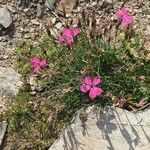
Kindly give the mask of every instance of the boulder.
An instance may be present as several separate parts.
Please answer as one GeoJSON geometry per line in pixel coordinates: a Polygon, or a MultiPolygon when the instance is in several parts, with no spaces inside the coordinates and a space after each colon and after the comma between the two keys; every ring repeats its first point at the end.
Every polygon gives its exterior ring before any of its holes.
{"type": "Polygon", "coordinates": [[[104,150],[122,150],[120,149],[127,150],[150,150],[150,131],[149,133],[150,125],[150,119],[149,117],[150,113],[150,109],[149,109],[135,113],[130,112],[119,108],[107,107],[104,109],[99,109],[96,114],[94,110],[88,109],[85,114],[86,117],[81,117],[83,118],[82,120],[79,114],[77,118],[76,118],[74,122],[70,125],[55,143],[51,146],[49,150],[104,150]]]}

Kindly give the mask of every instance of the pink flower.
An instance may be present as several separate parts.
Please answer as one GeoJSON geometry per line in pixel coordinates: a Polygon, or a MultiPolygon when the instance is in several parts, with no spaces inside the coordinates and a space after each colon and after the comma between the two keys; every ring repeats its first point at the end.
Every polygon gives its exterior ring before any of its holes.
{"type": "Polygon", "coordinates": [[[38,56],[36,56],[32,59],[31,64],[33,68],[33,72],[39,72],[40,69],[46,67],[47,63],[45,59],[41,60],[40,60],[38,56]]]}
{"type": "Polygon", "coordinates": [[[80,91],[84,93],[85,93],[89,92],[89,96],[92,100],[96,98],[97,97],[102,95],[103,91],[101,88],[97,87],[97,86],[101,81],[100,77],[96,76],[98,77],[91,78],[88,76],[86,76],[83,81],[83,83],[80,87],[80,91]]]}
{"type": "Polygon", "coordinates": [[[121,19],[122,24],[127,26],[128,25],[131,23],[132,23],[133,19],[133,16],[128,15],[128,10],[124,8],[120,9],[116,12],[116,16],[120,21],[121,19]]]}
{"type": "Polygon", "coordinates": [[[133,20],[133,16],[128,15],[124,15],[126,16],[123,16],[122,23],[123,24],[127,26],[127,25],[131,24],[133,20]]]}
{"type": "Polygon", "coordinates": [[[116,17],[121,20],[122,20],[123,17],[128,14],[128,10],[125,8],[121,8],[123,9],[119,9],[116,13],[116,17]]]}
{"type": "Polygon", "coordinates": [[[62,35],[58,37],[59,41],[64,43],[70,46],[72,46],[74,42],[74,38],[78,35],[79,35],[80,32],[79,29],[75,29],[71,28],[72,29],[64,29],[63,34],[62,35]]]}

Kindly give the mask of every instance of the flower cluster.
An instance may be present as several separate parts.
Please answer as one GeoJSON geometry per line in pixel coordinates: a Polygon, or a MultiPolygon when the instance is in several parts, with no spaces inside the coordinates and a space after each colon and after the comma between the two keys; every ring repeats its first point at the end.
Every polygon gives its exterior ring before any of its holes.
{"type": "MultiPolygon", "coordinates": [[[[102,95],[103,91],[100,87],[97,86],[101,83],[102,79],[98,76],[92,78],[92,77],[87,76],[83,79],[83,83],[80,87],[80,91],[83,93],[88,93],[88,94],[92,101],[93,100],[102,95]]],[[[78,29],[70,28],[66,28],[62,31],[64,32],[58,37],[58,41],[62,43],[67,46],[72,47],[74,43],[75,38],[80,34],[80,30],[78,29]]],[[[117,20],[118,19],[123,25],[127,26],[132,23],[133,19],[133,16],[129,15],[128,10],[124,8],[121,8],[123,9],[119,9],[116,13],[117,20]]],[[[41,60],[40,59],[38,56],[36,56],[32,59],[31,63],[33,70],[34,73],[38,73],[42,68],[46,67],[47,63],[47,61],[45,59],[41,60]]]]}
{"type": "Polygon", "coordinates": [[[124,8],[120,9],[116,12],[116,17],[121,21],[123,25],[127,26],[132,23],[133,19],[133,16],[132,16],[128,14],[128,10],[124,8]]]}

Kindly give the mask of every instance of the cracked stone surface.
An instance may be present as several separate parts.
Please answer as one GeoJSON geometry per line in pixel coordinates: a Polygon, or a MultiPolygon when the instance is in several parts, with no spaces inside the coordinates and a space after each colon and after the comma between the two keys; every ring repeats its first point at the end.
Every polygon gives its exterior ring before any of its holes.
{"type": "Polygon", "coordinates": [[[107,108],[99,110],[95,115],[94,111],[92,109],[88,109],[86,113],[87,114],[87,118],[85,121],[81,120],[79,116],[75,119],[75,120],[65,131],[55,143],[51,146],[49,150],[119,150],[123,149],[124,150],[150,150],[150,120],[149,115],[150,117],[150,109],[143,111],[135,113],[130,112],[119,108],[107,107],[107,108]]]}
{"type": "Polygon", "coordinates": [[[21,75],[20,75],[17,73],[11,68],[0,67],[0,93],[4,94],[5,95],[14,95],[18,92],[19,88],[23,84],[21,80],[21,75]]]}
{"type": "Polygon", "coordinates": [[[4,138],[4,135],[6,131],[7,123],[5,122],[0,122],[0,146],[1,146],[3,138],[4,138]]]}

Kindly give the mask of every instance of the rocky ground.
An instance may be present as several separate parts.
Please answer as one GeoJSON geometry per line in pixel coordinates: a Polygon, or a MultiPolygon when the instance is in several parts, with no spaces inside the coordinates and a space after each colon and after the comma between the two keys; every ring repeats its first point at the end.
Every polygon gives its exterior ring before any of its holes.
{"type": "MultiPolygon", "coordinates": [[[[96,20],[98,25],[101,25],[110,15],[112,20],[114,16],[112,13],[114,12],[113,8],[116,9],[120,7],[122,3],[114,3],[110,0],[103,0],[91,1],[82,0],[78,1],[68,0],[61,0],[60,2],[55,0],[10,0],[12,1],[6,0],[0,0],[0,12],[1,16],[3,16],[0,20],[0,24],[4,25],[5,29],[1,27],[0,36],[0,62],[1,66],[6,66],[11,65],[11,60],[13,60],[13,49],[15,44],[25,39],[25,40],[30,39],[34,41],[39,38],[41,34],[45,31],[45,27],[52,32],[50,33],[55,36],[55,32],[61,29],[66,23],[71,24],[76,27],[81,16],[82,11],[85,10],[87,16],[92,15],[92,10],[96,10],[96,20]],[[62,13],[64,4],[65,6],[65,10],[66,14],[62,13]],[[2,20],[5,18],[5,21],[2,20]]],[[[134,24],[134,28],[144,35],[146,38],[150,38],[150,21],[149,23],[150,17],[150,0],[132,0],[124,4],[130,10],[131,14],[135,16],[134,24]]]]}
{"type": "Polygon", "coordinates": [[[20,75],[16,73],[13,69],[13,64],[15,60],[14,50],[16,45],[24,41],[31,40],[34,44],[43,34],[47,33],[57,37],[57,35],[66,24],[77,28],[83,12],[84,11],[87,17],[91,18],[94,9],[96,16],[96,24],[101,27],[106,24],[105,20],[110,21],[114,19],[114,11],[119,8],[123,5],[128,8],[130,12],[134,17],[134,29],[143,36],[146,40],[146,45],[149,49],[150,46],[148,44],[150,40],[150,0],[131,0],[124,3],[120,2],[113,3],[112,0],[65,0],[4,0],[0,0],[0,113],[4,110],[6,105],[10,100],[15,93],[22,84],[20,75]]]}

